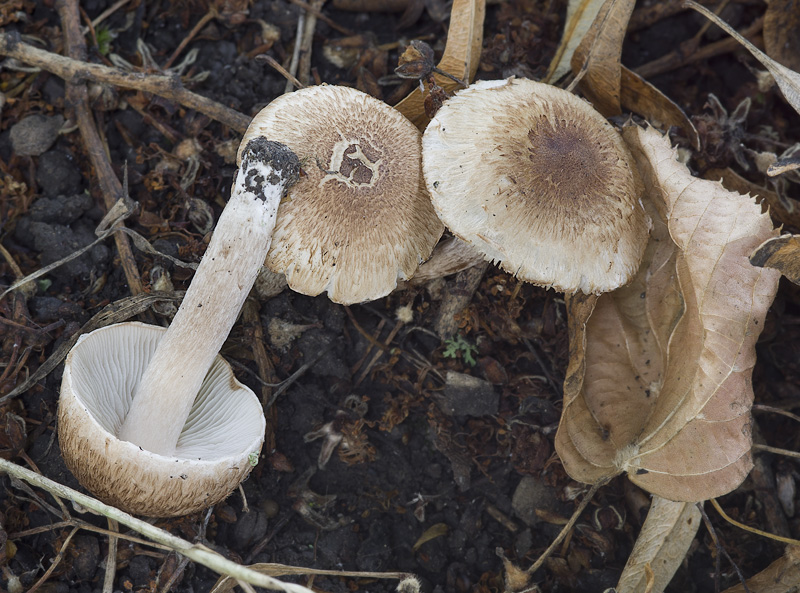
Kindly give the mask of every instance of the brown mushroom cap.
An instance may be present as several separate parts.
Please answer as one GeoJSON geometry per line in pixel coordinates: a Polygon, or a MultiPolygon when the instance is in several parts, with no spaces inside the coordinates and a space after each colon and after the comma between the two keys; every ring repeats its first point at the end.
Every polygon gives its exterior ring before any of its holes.
{"type": "Polygon", "coordinates": [[[477,82],[447,101],[428,126],[423,137],[423,170],[435,209],[451,231],[524,280],[566,292],[601,293],[628,283],[638,268],[648,237],[649,221],[640,202],[640,186],[631,155],[617,131],[586,102],[556,87],[523,79],[477,82]]]}
{"type": "Polygon", "coordinates": [[[254,118],[242,141],[242,147],[253,137],[260,136],[285,144],[297,154],[303,164],[304,175],[281,205],[266,264],[273,272],[285,273],[289,286],[295,291],[314,296],[326,291],[332,301],[348,304],[377,299],[391,292],[399,279],[407,279],[430,254],[444,229],[430,203],[421,172],[421,139],[419,131],[396,110],[366,94],[351,88],[323,85],[304,89],[276,98],[254,118]]]}
{"type": "Polygon", "coordinates": [[[253,392],[237,381],[229,365],[219,355],[207,373],[179,439],[174,456],[159,455],[116,437],[130,406],[135,389],[166,329],[160,327],[132,322],[104,327],[81,337],[66,358],[58,411],[59,443],[67,466],[81,484],[102,500],[129,512],[157,517],[184,515],[213,505],[227,497],[249,473],[258,456],[264,438],[265,422],[259,399],[253,392]]]}

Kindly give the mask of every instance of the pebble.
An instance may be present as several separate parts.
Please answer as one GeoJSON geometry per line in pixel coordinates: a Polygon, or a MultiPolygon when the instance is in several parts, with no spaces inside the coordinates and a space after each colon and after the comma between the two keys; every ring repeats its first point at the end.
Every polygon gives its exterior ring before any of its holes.
{"type": "Polygon", "coordinates": [[[39,159],[36,175],[36,180],[43,193],[48,197],[55,197],[59,195],[73,195],[79,193],[81,186],[82,176],[78,165],[71,156],[59,150],[50,150],[42,154],[39,159]]]}
{"type": "Polygon", "coordinates": [[[19,156],[39,156],[48,150],[54,143],[65,120],[62,115],[47,116],[39,114],[26,117],[11,127],[10,138],[13,149],[19,156]]]}
{"type": "Polygon", "coordinates": [[[530,476],[524,476],[516,489],[512,498],[512,508],[516,515],[529,527],[538,524],[541,520],[536,513],[536,509],[544,509],[553,512],[558,512],[558,501],[555,490],[540,480],[530,476]]]}
{"type": "Polygon", "coordinates": [[[465,374],[452,371],[448,371],[446,377],[446,385],[437,402],[441,410],[446,414],[454,416],[486,416],[496,414],[499,408],[499,397],[492,384],[485,380],[465,374]]]}

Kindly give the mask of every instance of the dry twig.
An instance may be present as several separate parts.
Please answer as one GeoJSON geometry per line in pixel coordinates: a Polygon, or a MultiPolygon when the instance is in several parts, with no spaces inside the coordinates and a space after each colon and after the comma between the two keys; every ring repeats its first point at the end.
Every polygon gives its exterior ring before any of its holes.
{"type": "MultiPolygon", "coordinates": [[[[123,198],[125,193],[111,165],[89,108],[88,91],[85,82],[76,78],[66,81],[66,92],[67,100],[73,111],[86,149],[96,173],[106,210],[110,210],[119,199],[123,198]]],[[[86,48],[80,28],[79,6],[76,0],[60,0],[57,5],[64,33],[64,46],[72,58],[84,61],[86,57],[86,48]]],[[[114,239],[130,291],[134,295],[141,293],[144,289],[127,235],[116,233],[114,239]]]]}
{"type": "Polygon", "coordinates": [[[36,48],[21,41],[18,33],[0,33],[0,55],[7,56],[48,71],[69,82],[80,81],[94,81],[155,94],[200,112],[242,134],[246,131],[251,118],[241,113],[195,93],[184,88],[179,77],[132,72],[120,69],[73,59],[36,48]]]}

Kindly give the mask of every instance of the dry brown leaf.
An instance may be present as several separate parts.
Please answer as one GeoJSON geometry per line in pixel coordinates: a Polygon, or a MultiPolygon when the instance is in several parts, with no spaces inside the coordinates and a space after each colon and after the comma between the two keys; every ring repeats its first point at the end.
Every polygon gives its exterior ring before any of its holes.
{"type": "Polygon", "coordinates": [[[621,72],[621,94],[620,98],[622,107],[643,116],[649,122],[657,127],[668,126],[675,126],[682,129],[695,149],[699,149],[700,145],[699,135],[694,125],[681,108],[654,86],[629,69],[623,66],[621,72]]]}
{"type": "MultiPolygon", "coordinates": [[[[453,0],[447,40],[444,53],[437,67],[467,83],[472,80],[478,68],[483,38],[483,26],[485,14],[485,0],[453,0]]],[[[415,89],[394,107],[422,131],[429,121],[424,108],[424,95],[419,89],[415,89]]],[[[450,93],[457,91],[461,87],[454,81],[438,74],[434,74],[437,84],[450,93]]]]}
{"type": "Polygon", "coordinates": [[[773,220],[778,224],[800,228],[800,211],[789,212],[784,205],[780,197],[776,192],[748,180],[729,168],[724,169],[710,169],[705,172],[704,178],[714,181],[719,180],[728,190],[751,195],[761,202],[765,202],[769,208],[769,212],[773,220]]]}
{"type": "Polygon", "coordinates": [[[724,494],[737,487],[751,469],[750,408],[753,396],[751,378],[755,357],[755,343],[777,288],[778,272],[752,267],[747,258],[760,243],[776,234],[769,218],[752,198],[726,191],[719,183],[694,178],[678,160],[667,139],[655,130],[629,126],[624,134],[637,162],[649,199],[645,204],[653,220],[653,229],[640,272],[630,285],[598,298],[591,316],[587,317],[590,302],[576,305],[570,300],[571,358],[565,383],[564,408],[555,444],[568,473],[575,479],[590,484],[625,471],[638,486],[672,501],[698,501],[724,494]]]}
{"type": "Polygon", "coordinates": [[[570,71],[570,65],[573,54],[586,33],[594,21],[605,0],[569,0],[567,8],[566,20],[561,40],[554,57],[551,62],[546,76],[542,82],[554,83],[570,71]]]}
{"type": "Polygon", "coordinates": [[[770,0],[767,5],[763,29],[764,44],[767,55],[795,71],[800,71],[800,37],[797,33],[800,28],[800,4],[794,0],[770,0]]]}
{"type": "Polygon", "coordinates": [[[780,271],[782,275],[795,284],[800,284],[800,236],[788,234],[769,239],[760,245],[753,253],[750,258],[751,265],[770,268],[780,271]]]}
{"type": "Polygon", "coordinates": [[[412,551],[416,552],[424,544],[436,538],[444,536],[448,534],[449,528],[446,523],[437,523],[428,528],[418,539],[412,547],[412,551]]]}
{"type": "Polygon", "coordinates": [[[616,593],[638,593],[643,591],[647,582],[646,567],[650,567],[653,572],[652,593],[663,593],[686,554],[700,524],[701,513],[694,503],[674,502],[657,496],[653,499],[648,515],[631,552],[616,588],[616,593]]]}
{"type": "Polygon", "coordinates": [[[586,70],[580,82],[581,90],[599,111],[608,117],[620,114],[623,107],[641,115],[652,124],[658,126],[676,126],[682,128],[694,147],[699,149],[699,135],[693,124],[682,109],[659,90],[620,63],[622,44],[634,4],[633,0],[607,0],[597,15],[572,57],[572,70],[578,76],[585,65],[586,70]]]}
{"type": "MultiPolygon", "coordinates": [[[[800,582],[800,546],[789,545],[786,549],[784,555],[761,572],[746,581],[749,593],[796,593],[800,582]]],[[[722,593],[745,593],[745,588],[740,584],[727,589],[722,593]]]]}
{"type": "MultiPolygon", "coordinates": [[[[775,61],[742,36],[719,17],[704,7],[691,0],[687,0],[685,4],[704,15],[740,43],[771,73],[787,102],[800,114],[800,74],[775,61]]],[[[796,35],[796,30],[791,30],[789,34],[796,35]]]]}
{"type": "Polygon", "coordinates": [[[571,60],[572,71],[577,75],[583,70],[583,76],[580,81],[580,88],[596,109],[607,117],[621,114],[620,98],[621,68],[620,58],[627,25],[636,0],[606,0],[593,22],[576,49],[571,60]]]}
{"type": "Polygon", "coordinates": [[[418,285],[456,273],[485,261],[483,254],[466,242],[456,237],[451,237],[440,241],[435,248],[429,259],[422,263],[409,282],[413,285],[418,285]]]}

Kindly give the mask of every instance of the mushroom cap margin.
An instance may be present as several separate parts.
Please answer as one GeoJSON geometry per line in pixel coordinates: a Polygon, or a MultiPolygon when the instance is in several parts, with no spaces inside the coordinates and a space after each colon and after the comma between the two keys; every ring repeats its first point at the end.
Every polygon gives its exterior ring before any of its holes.
{"type": "Polygon", "coordinates": [[[223,500],[246,478],[253,466],[250,462],[253,454],[258,455],[264,438],[265,422],[260,402],[254,393],[236,380],[228,363],[218,356],[208,373],[180,439],[176,458],[157,455],[114,437],[113,428],[120,425],[138,381],[119,364],[123,348],[110,346],[114,333],[132,331],[145,335],[145,341],[133,347],[137,356],[134,372],[141,372],[166,328],[134,322],[128,322],[105,327],[82,336],[67,356],[62,382],[58,413],[58,431],[60,448],[67,466],[82,485],[98,498],[127,512],[155,517],[177,516],[199,511],[223,500]],[[110,360],[104,367],[105,375],[89,381],[124,396],[118,401],[101,395],[93,401],[79,393],[78,387],[84,387],[87,381],[81,377],[87,364],[102,357],[110,360]],[[234,410],[223,411],[223,417],[213,420],[204,416],[204,412],[216,409],[223,398],[238,401],[246,418],[237,421],[234,410]],[[225,446],[201,441],[223,438],[207,436],[214,427],[223,427],[224,436],[238,438],[238,444],[225,446]],[[221,387],[227,387],[229,394],[216,393],[221,387]],[[215,457],[205,451],[222,450],[215,457]]]}

